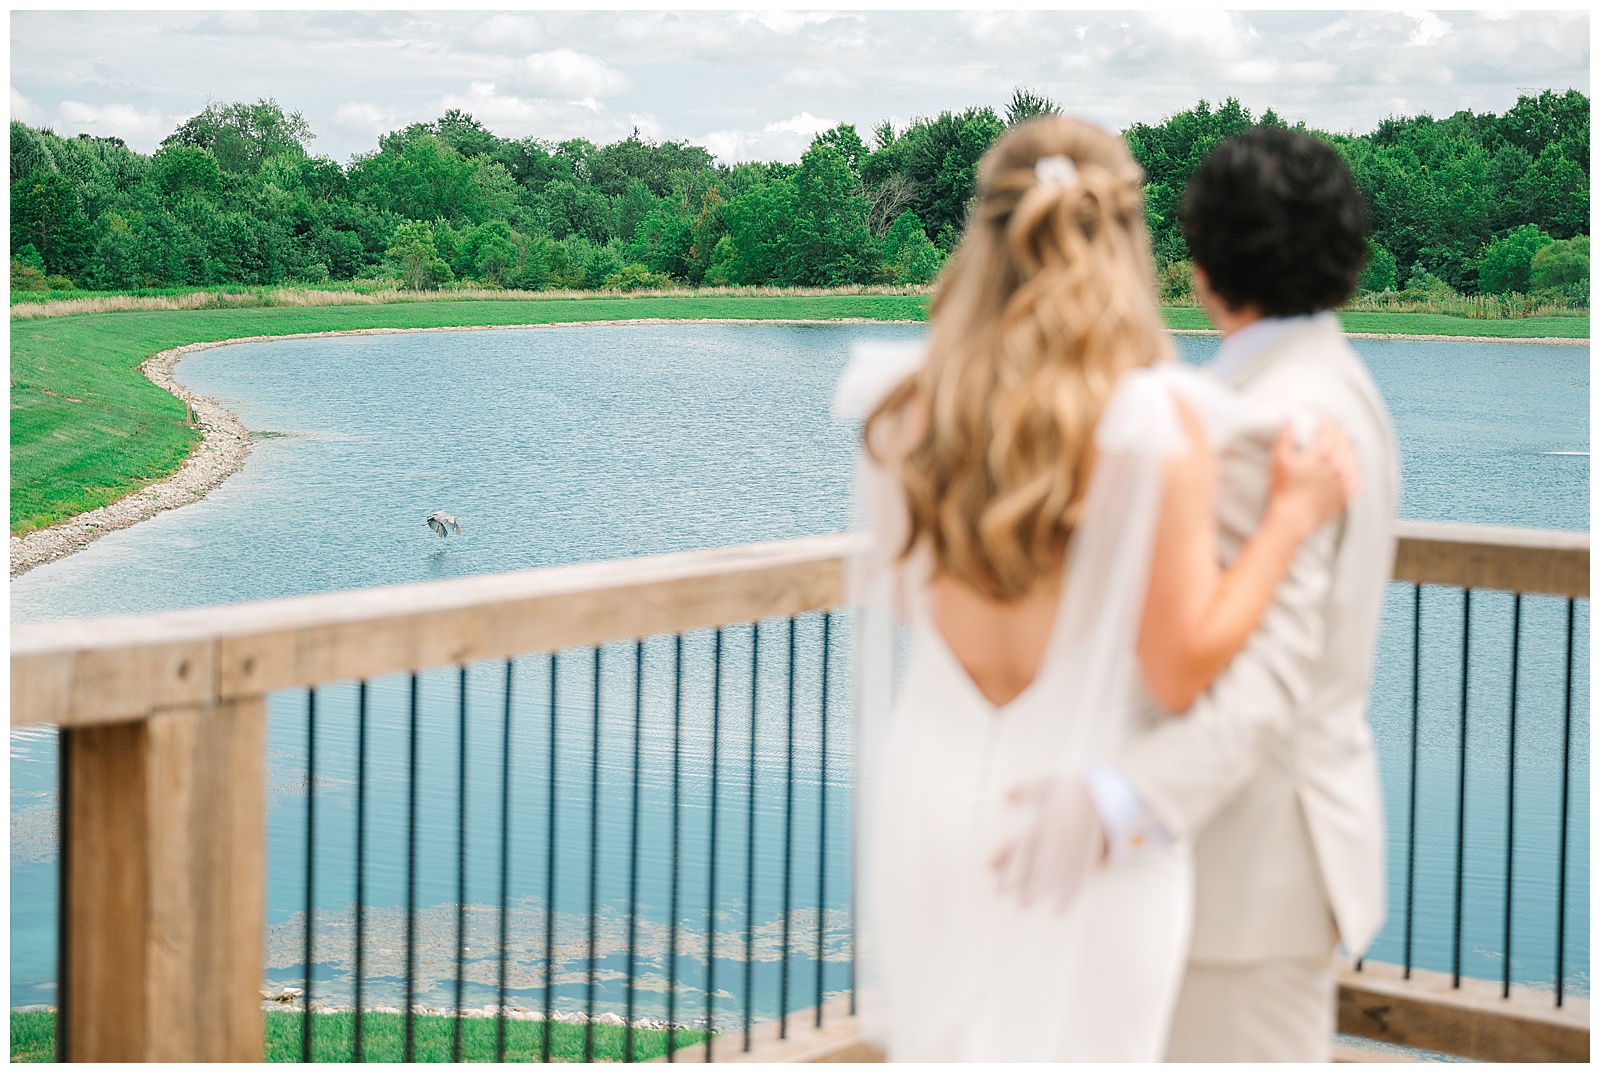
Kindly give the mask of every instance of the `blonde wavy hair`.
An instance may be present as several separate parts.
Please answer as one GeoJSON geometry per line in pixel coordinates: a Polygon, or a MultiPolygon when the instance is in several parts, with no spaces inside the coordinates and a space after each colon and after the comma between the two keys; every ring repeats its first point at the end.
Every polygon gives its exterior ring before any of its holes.
{"type": "Polygon", "coordinates": [[[1001,137],[979,162],[978,195],[963,237],[940,279],[932,302],[929,359],[869,415],[862,434],[869,454],[899,477],[909,509],[909,532],[901,557],[926,540],[938,571],[999,602],[1017,600],[1059,574],[1069,536],[1081,509],[1092,460],[1092,433],[1113,386],[1124,371],[1172,356],[1156,308],[1153,265],[1140,194],[1143,174],[1120,139],[1082,122],[1052,115],[1020,124],[1001,137]],[[1036,175],[1035,164],[1051,156],[1067,156],[1077,172],[1051,161],[1036,175]]]}

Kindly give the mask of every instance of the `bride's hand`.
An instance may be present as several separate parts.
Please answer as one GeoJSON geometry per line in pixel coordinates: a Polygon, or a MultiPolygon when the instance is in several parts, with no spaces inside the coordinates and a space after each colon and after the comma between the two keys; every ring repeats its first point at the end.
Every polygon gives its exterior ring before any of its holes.
{"type": "Polygon", "coordinates": [[[1276,515],[1302,539],[1341,514],[1360,489],[1360,466],[1348,436],[1340,426],[1326,419],[1321,419],[1313,443],[1303,448],[1297,445],[1289,422],[1280,429],[1272,445],[1269,513],[1276,515]]]}
{"type": "Polygon", "coordinates": [[[1075,900],[1091,870],[1104,856],[1104,840],[1099,816],[1080,779],[1073,777],[1056,777],[1014,788],[1007,794],[1007,802],[1022,812],[1018,833],[1007,841],[991,859],[991,868],[996,872],[1000,893],[1016,897],[1025,908],[1041,897],[1053,898],[1057,912],[1063,911],[1075,900]]]}

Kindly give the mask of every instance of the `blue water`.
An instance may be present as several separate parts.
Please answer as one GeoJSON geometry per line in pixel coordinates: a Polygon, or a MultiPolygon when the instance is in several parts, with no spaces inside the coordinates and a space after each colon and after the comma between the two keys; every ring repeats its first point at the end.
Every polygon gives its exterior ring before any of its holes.
{"type": "MultiPolygon", "coordinates": [[[[110,536],[11,584],[13,622],[134,613],[816,534],[846,527],[854,430],[830,421],[826,401],[854,339],[917,337],[917,327],[674,325],[440,333],[246,344],[210,351],[180,366],[183,383],[226,402],[259,437],[246,469],[198,503],[110,536]],[[459,515],[467,535],[440,541],[421,522],[437,508],[459,515]]],[[[793,798],[788,799],[787,625],[762,627],[755,725],[755,881],[748,880],[751,753],[750,628],[725,631],[718,733],[716,979],[718,1025],[742,1006],[745,938],[756,952],[753,1006],[775,1012],[779,985],[786,809],[794,818],[789,864],[791,1007],[809,1005],[817,988],[817,906],[826,906],[822,990],[848,987],[848,621],[834,619],[828,723],[827,846],[821,844],[820,620],[810,616],[797,626],[793,798]]],[[[1585,530],[1589,514],[1588,348],[1491,344],[1357,341],[1392,411],[1404,456],[1404,516],[1585,530]]],[[[1519,660],[1512,978],[1552,980],[1566,603],[1525,598],[1519,660]]],[[[1499,976],[1504,909],[1510,596],[1475,594],[1472,609],[1462,943],[1464,972],[1499,976]]],[[[1425,590],[1412,960],[1435,969],[1452,967],[1460,716],[1460,592],[1425,590]]],[[[417,890],[420,994],[440,1004],[452,998],[456,940],[459,681],[448,669],[421,677],[417,890]]],[[[524,1005],[542,1002],[550,735],[548,659],[521,660],[513,676],[508,986],[524,1005]]],[[[594,672],[588,653],[565,654],[556,681],[556,1006],[578,1009],[586,990],[594,672]]],[[[396,935],[405,901],[408,696],[404,679],[369,687],[367,1001],[395,1001],[403,978],[396,935]]],[[[600,693],[596,1009],[619,1009],[627,958],[635,653],[631,645],[604,649],[600,693]]],[[[12,737],[12,1005],[50,1001],[54,967],[53,735],[25,729],[12,737]]],[[[643,981],[637,1012],[663,1015],[671,885],[672,643],[658,638],[644,645],[636,967],[643,981]]],[[[355,782],[354,685],[318,690],[316,995],[348,1002],[355,782]]],[[[684,645],[677,1020],[696,1017],[705,1005],[711,773],[713,638],[691,634],[684,645]]],[[[467,687],[467,1002],[491,1001],[496,974],[504,669],[471,667],[467,687]]],[[[269,979],[295,983],[303,970],[306,695],[272,698],[269,773],[269,979]]],[[[1411,589],[1395,585],[1386,608],[1372,698],[1391,832],[1391,919],[1371,956],[1399,961],[1404,940],[1411,719],[1411,589]]],[[[1577,606],[1565,969],[1569,988],[1588,992],[1588,603],[1577,606]]],[[[1205,360],[1215,340],[1179,338],[1186,359],[1205,360]]]]}

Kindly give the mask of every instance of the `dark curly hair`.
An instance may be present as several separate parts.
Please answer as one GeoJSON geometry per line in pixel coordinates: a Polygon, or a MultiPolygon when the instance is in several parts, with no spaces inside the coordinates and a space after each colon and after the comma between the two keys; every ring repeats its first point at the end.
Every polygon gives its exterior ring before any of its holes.
{"type": "Polygon", "coordinates": [[[1219,143],[1207,156],[1189,182],[1180,207],[1180,220],[1194,263],[1205,271],[1212,289],[1232,308],[1255,307],[1266,316],[1290,316],[1335,308],[1354,294],[1368,256],[1368,212],[1349,170],[1331,146],[1304,133],[1278,128],[1258,127],[1219,143]]]}

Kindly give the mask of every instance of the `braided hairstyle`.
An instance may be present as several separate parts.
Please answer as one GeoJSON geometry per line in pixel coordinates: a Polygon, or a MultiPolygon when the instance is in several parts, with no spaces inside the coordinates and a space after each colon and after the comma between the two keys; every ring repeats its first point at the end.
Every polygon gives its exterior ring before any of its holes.
{"type": "Polygon", "coordinates": [[[1157,311],[1141,193],[1142,173],[1121,140],[1080,121],[1050,115],[1015,126],[994,144],[979,164],[978,193],[964,236],[941,277],[931,308],[930,350],[926,365],[898,386],[868,417],[863,434],[868,452],[900,479],[909,511],[909,531],[902,557],[926,541],[936,570],[995,600],[1015,601],[1059,575],[1068,539],[1080,512],[1092,460],[1092,435],[1102,409],[1122,372],[1172,356],[1157,311]]]}

